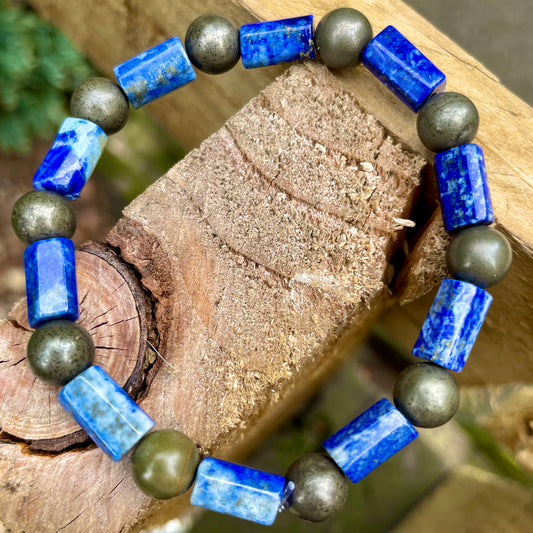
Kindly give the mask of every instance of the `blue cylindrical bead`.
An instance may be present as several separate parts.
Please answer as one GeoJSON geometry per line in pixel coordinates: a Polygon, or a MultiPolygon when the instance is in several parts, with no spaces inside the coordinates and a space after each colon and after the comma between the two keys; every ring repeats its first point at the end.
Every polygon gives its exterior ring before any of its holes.
{"type": "Polygon", "coordinates": [[[75,321],[79,317],[75,262],[75,250],[72,241],[66,238],[53,238],[34,242],[25,250],[24,257],[29,326],[36,328],[45,322],[52,320],[63,319],[75,321]]]}
{"type": "Polygon", "coordinates": [[[472,284],[462,281],[444,278],[425,320],[413,350],[413,354],[420,358],[428,360],[450,370],[458,372],[463,369],[492,301],[492,296],[482,289],[472,284]]]}
{"type": "Polygon", "coordinates": [[[443,220],[446,231],[451,232],[467,227],[477,225],[488,225],[494,222],[494,218],[483,153],[481,147],[475,144],[464,144],[435,155],[435,169],[440,197],[443,220]]]}
{"type": "Polygon", "coordinates": [[[56,192],[71,200],[79,197],[82,189],[92,173],[107,143],[107,134],[97,125],[85,119],[69,117],[63,122],[52,146],[33,178],[33,189],[43,191],[56,192]]]}
{"type": "Polygon", "coordinates": [[[60,405],[73,416],[76,421],[99,447],[115,461],[120,459],[140,441],[142,437],[151,430],[155,423],[101,367],[93,365],[73,379],[61,389],[58,398],[60,405]]]}
{"type": "Polygon", "coordinates": [[[446,82],[446,77],[441,71],[393,26],[388,26],[369,42],[362,54],[362,63],[408,106],[415,112],[434,94],[444,90],[446,82]]]}
{"type": "Polygon", "coordinates": [[[196,479],[191,496],[190,504],[214,511],[227,514],[266,525],[272,525],[284,501],[288,496],[286,488],[295,486],[283,477],[210,457],[206,457],[200,464],[196,474],[196,479]]]}
{"type": "Polygon", "coordinates": [[[138,108],[196,79],[196,74],[179,38],[174,37],[134,57],[114,68],[114,72],[118,82],[134,108],[138,108]]]}
{"type": "Polygon", "coordinates": [[[418,433],[398,409],[396,409],[387,399],[382,399],[326,440],[323,446],[346,475],[354,483],[358,482],[381,464],[387,460],[417,437],[418,433]]]}
{"type": "Polygon", "coordinates": [[[280,63],[309,59],[314,59],[315,53],[313,39],[313,15],[301,17],[243,25],[240,30],[240,39],[242,63],[245,68],[263,67],[280,63]]]}

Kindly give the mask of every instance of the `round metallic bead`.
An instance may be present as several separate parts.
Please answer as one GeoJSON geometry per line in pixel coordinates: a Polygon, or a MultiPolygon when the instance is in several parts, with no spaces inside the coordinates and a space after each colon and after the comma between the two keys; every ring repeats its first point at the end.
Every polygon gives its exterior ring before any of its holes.
{"type": "Polygon", "coordinates": [[[459,390],[453,377],[449,371],[432,363],[419,363],[410,366],[403,370],[398,377],[393,390],[394,402],[397,407],[411,424],[420,427],[430,428],[440,426],[447,422],[454,416],[459,404],[459,390]]]}
{"type": "Polygon", "coordinates": [[[221,15],[213,14],[205,14],[194,20],[188,28],[185,39],[185,46],[187,54],[192,64],[202,71],[209,74],[219,74],[229,70],[240,60],[240,42],[239,29],[229,20],[221,15]]]}
{"type": "Polygon", "coordinates": [[[71,112],[74,117],[85,119],[90,121],[101,127],[107,135],[116,133],[124,127],[128,119],[129,113],[129,102],[127,97],[121,87],[109,79],[100,77],[86,79],[75,91],[71,100],[71,112]]]}
{"type": "Polygon", "coordinates": [[[38,328],[31,336],[27,348],[27,359],[30,367],[35,375],[43,381],[51,385],[64,385],[86,369],[93,363],[95,351],[94,343],[90,334],[82,327],[76,323],[65,320],[58,320],[48,322],[38,328]]]}
{"type": "Polygon", "coordinates": [[[348,483],[344,474],[331,457],[325,454],[314,453],[302,456],[292,463],[286,473],[285,477],[296,485],[289,501],[289,510],[303,519],[314,522],[323,521],[331,517],[341,510],[346,502],[348,495],[348,483]]]}
{"type": "Polygon", "coordinates": [[[38,240],[57,237],[71,238],[76,229],[76,219],[75,214],[68,200],[59,194],[41,191],[30,191],[19,198],[12,211],[12,226],[17,237],[25,244],[30,244],[38,240]]]}
{"type": "Polygon", "coordinates": [[[193,441],[187,436],[179,431],[166,429],[152,432],[142,438],[132,454],[131,462],[133,475],[136,484],[145,494],[158,499],[170,499],[187,491],[193,482],[200,459],[197,449],[193,441]]]}
{"type": "Polygon", "coordinates": [[[490,227],[484,226],[475,226],[460,231],[453,237],[447,250],[446,257],[447,266],[451,275],[456,279],[468,282],[484,289],[501,281],[509,271],[512,261],[512,250],[507,238],[500,232],[490,227]]]}
{"type": "Polygon", "coordinates": [[[372,28],[367,18],[357,10],[350,8],[338,8],[326,14],[320,21],[315,32],[315,47],[322,62],[329,67],[338,69],[353,67],[360,63],[363,50],[372,38],[372,28]]]}
{"type": "Polygon", "coordinates": [[[417,113],[417,128],[419,137],[425,146],[432,151],[438,153],[460,145],[472,142],[477,132],[479,124],[479,115],[477,109],[472,101],[464,95],[453,92],[444,92],[432,96],[417,113]]]}

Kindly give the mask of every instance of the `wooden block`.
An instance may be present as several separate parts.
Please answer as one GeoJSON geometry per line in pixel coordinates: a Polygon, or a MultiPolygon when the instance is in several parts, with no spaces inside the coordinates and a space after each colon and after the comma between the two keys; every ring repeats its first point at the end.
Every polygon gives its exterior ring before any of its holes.
{"type": "MultiPolygon", "coordinates": [[[[371,21],[375,34],[391,22],[448,75],[447,90],[462,92],[473,99],[480,113],[481,125],[476,140],[484,149],[495,213],[498,227],[508,234],[513,246],[516,265],[506,281],[495,289],[495,303],[463,378],[465,383],[498,383],[524,380],[533,382],[533,370],[528,360],[533,334],[528,318],[533,306],[533,289],[529,281],[533,276],[533,226],[530,221],[533,210],[533,151],[523,148],[533,145],[533,110],[504,88],[494,75],[400,0],[361,0],[356,5],[371,21]],[[513,360],[509,366],[502,354],[512,354],[513,360]]],[[[44,14],[66,30],[101,70],[111,76],[114,65],[173,35],[184,36],[188,25],[198,16],[210,10],[223,13],[239,25],[257,20],[271,20],[312,13],[317,21],[328,11],[337,7],[338,3],[327,0],[315,0],[305,5],[274,0],[226,0],[212,4],[155,0],[151,2],[110,0],[106,2],[73,4],[67,0],[33,0],[33,4],[44,14]]],[[[247,70],[239,66],[223,76],[210,76],[199,73],[196,82],[153,104],[149,107],[170,130],[188,146],[196,146],[269,82],[287,67],[247,70]]],[[[394,137],[430,161],[432,156],[421,144],[416,133],[414,115],[361,66],[349,72],[336,73],[335,77],[363,108],[377,118],[394,137]]],[[[414,244],[415,250],[405,265],[395,289],[402,304],[416,299],[429,291],[445,274],[443,259],[447,241],[442,231],[441,216],[437,214],[414,244]]],[[[398,306],[389,313],[385,322],[392,333],[401,332],[398,338],[409,350],[428,309],[428,301],[404,309],[398,306]]]]}
{"type": "MultiPolygon", "coordinates": [[[[86,287],[80,281],[110,277],[114,266],[80,268],[79,274],[85,321],[113,345],[103,344],[100,363],[113,370],[125,354],[137,363],[141,405],[161,428],[179,428],[195,440],[202,452],[234,457],[250,448],[306,398],[343,357],[393,297],[387,285],[390,261],[403,238],[404,228],[397,220],[408,216],[424,159],[392,139],[373,116],[365,112],[327,69],[319,65],[296,65],[125,209],[124,217],[107,238],[149,294],[133,295],[133,301],[148,299],[148,313],[128,311],[113,292],[97,281],[86,287]],[[155,361],[145,342],[151,337],[166,361],[155,361]],[[144,335],[126,335],[117,329],[126,325],[144,335]],[[111,312],[118,315],[115,320],[105,319],[111,312]]],[[[5,430],[0,450],[0,518],[8,527],[35,530],[35,516],[41,516],[40,531],[121,531],[157,511],[162,504],[139,493],[127,471],[127,460],[114,465],[87,443],[76,441],[77,452],[65,450],[77,428],[66,425],[53,398],[55,391],[35,383],[21,353],[30,334],[19,309],[3,326],[0,349],[0,396],[6,398],[0,421],[5,430]],[[42,424],[34,425],[34,411],[42,414],[42,404],[49,405],[42,424]],[[25,382],[30,393],[20,397],[13,384],[25,382]],[[35,393],[35,409],[24,409],[35,393]],[[44,449],[54,456],[36,454],[44,449]]],[[[111,287],[127,288],[121,281],[111,287]]]]}

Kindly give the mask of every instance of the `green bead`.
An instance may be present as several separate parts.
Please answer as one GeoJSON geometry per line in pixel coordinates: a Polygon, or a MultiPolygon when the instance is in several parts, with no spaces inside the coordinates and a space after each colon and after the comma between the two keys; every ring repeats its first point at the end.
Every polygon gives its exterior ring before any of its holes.
{"type": "Polygon", "coordinates": [[[346,68],[353,67],[360,63],[363,50],[372,38],[372,28],[367,18],[357,10],[350,8],[338,8],[326,14],[320,21],[315,32],[315,47],[322,62],[332,68],[346,68]]]}
{"type": "Polygon", "coordinates": [[[292,463],[286,473],[285,477],[296,485],[289,499],[289,510],[303,519],[314,522],[323,521],[331,517],[341,510],[346,502],[348,495],[348,483],[344,474],[331,457],[325,454],[314,453],[302,456],[292,463]]]}
{"type": "Polygon", "coordinates": [[[43,381],[51,385],[64,385],[93,364],[95,349],[91,335],[82,327],[74,322],[63,320],[49,321],[38,328],[31,336],[27,348],[27,359],[30,367],[35,375],[43,381]]]}
{"type": "Polygon", "coordinates": [[[131,460],[133,476],[137,485],[145,494],[158,499],[170,499],[187,491],[193,482],[200,458],[197,449],[193,441],[184,434],[176,430],[160,430],[148,434],[141,440],[133,452],[131,460]]]}
{"type": "Polygon", "coordinates": [[[459,390],[453,377],[449,371],[432,363],[419,363],[411,365],[402,371],[396,380],[393,392],[395,405],[411,424],[419,427],[432,428],[442,425],[453,417],[459,405],[459,390]]]}
{"type": "Polygon", "coordinates": [[[71,238],[76,228],[76,219],[75,214],[68,200],[59,194],[41,191],[30,191],[22,196],[16,203],[12,212],[12,226],[17,237],[25,244],[30,244],[38,240],[57,237],[71,238]]]}
{"type": "Polygon", "coordinates": [[[490,227],[484,226],[475,226],[460,231],[452,238],[446,254],[447,267],[451,275],[456,279],[468,282],[484,289],[501,281],[509,271],[512,261],[512,250],[507,238],[500,232],[490,227]]]}
{"type": "Polygon", "coordinates": [[[479,114],[473,102],[464,95],[453,92],[444,92],[432,96],[417,113],[417,128],[419,137],[425,146],[430,150],[439,153],[460,145],[470,143],[474,138],[477,132],[479,124],[479,114]]]}
{"type": "Polygon", "coordinates": [[[219,74],[230,70],[238,61],[240,57],[240,44],[239,29],[229,20],[221,15],[213,14],[205,14],[194,20],[188,28],[185,39],[185,46],[187,54],[192,64],[202,71],[211,74],[219,74]]]}
{"type": "Polygon", "coordinates": [[[129,117],[129,102],[124,92],[121,87],[109,79],[100,77],[86,79],[75,91],[71,100],[71,112],[73,117],[81,118],[93,122],[102,128],[107,135],[115,134],[124,127],[129,117]]]}

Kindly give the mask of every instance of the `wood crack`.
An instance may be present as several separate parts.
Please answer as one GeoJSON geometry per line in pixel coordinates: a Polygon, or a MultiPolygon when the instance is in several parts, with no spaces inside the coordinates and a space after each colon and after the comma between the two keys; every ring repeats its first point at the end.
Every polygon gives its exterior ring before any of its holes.
{"type": "Polygon", "coordinates": [[[57,531],[61,531],[68,527],[69,526],[75,521],[79,518],[86,512],[87,508],[85,508],[72,519],[67,523],[63,526],[58,529],[57,531]]]}

